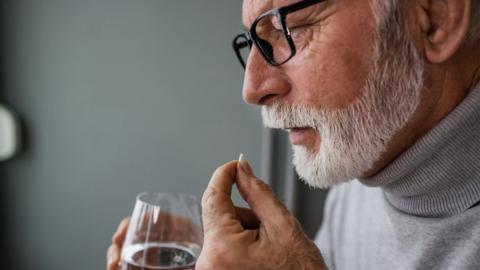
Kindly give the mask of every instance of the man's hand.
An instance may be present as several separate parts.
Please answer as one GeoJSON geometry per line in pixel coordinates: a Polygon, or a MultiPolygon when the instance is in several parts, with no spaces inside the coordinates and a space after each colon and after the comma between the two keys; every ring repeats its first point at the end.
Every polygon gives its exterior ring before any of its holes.
{"type": "Polygon", "coordinates": [[[326,269],[323,259],[319,251],[312,241],[307,238],[297,220],[293,217],[265,183],[255,177],[250,167],[246,161],[232,161],[218,168],[213,175],[202,199],[204,231],[204,245],[196,266],[196,270],[222,270],[226,269],[261,270],[326,269]],[[235,207],[231,199],[231,189],[235,181],[243,198],[250,205],[251,209],[239,208],[235,207]]]}
{"type": "Polygon", "coordinates": [[[107,261],[106,270],[117,270],[121,267],[119,267],[121,253],[121,249],[126,235],[130,219],[125,217],[120,223],[116,231],[112,237],[112,243],[108,249],[107,254],[107,261]]]}

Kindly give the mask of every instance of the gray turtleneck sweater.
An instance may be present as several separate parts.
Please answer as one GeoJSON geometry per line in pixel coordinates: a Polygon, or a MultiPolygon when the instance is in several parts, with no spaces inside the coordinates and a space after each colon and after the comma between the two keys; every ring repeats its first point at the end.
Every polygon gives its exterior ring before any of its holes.
{"type": "Polygon", "coordinates": [[[324,222],[316,241],[330,269],[343,270],[449,269],[453,270],[480,269],[480,179],[480,87],[477,87],[446,117],[426,135],[420,139],[386,168],[372,178],[358,180],[333,188],[327,198],[324,222]]]}

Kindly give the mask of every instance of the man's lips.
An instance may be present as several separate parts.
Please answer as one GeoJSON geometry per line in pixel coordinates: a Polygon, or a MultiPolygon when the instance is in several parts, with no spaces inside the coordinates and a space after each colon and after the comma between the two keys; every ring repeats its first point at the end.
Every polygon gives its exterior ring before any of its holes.
{"type": "Polygon", "coordinates": [[[315,129],[308,127],[296,127],[287,129],[289,132],[289,138],[291,143],[295,145],[304,145],[306,146],[311,144],[314,143],[315,137],[315,129]]]}

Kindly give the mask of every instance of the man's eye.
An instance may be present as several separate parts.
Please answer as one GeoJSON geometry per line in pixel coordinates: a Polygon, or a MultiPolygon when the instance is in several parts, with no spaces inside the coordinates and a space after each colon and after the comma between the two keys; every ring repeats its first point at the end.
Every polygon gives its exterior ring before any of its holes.
{"type": "Polygon", "coordinates": [[[290,29],[290,34],[292,38],[292,39],[298,47],[299,50],[303,45],[301,44],[303,44],[309,40],[309,38],[308,38],[312,30],[312,28],[306,25],[302,26],[299,26],[292,29],[290,29]]]}
{"type": "Polygon", "coordinates": [[[302,25],[300,26],[296,26],[292,28],[290,28],[290,32],[292,36],[301,34],[305,32],[308,28],[308,26],[306,25],[302,25]]]}

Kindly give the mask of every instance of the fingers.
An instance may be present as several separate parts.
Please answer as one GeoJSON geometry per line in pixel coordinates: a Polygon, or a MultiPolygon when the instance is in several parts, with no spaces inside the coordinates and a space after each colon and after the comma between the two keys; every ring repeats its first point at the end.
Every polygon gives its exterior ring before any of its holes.
{"type": "Polygon", "coordinates": [[[255,214],[261,222],[266,224],[270,223],[274,223],[280,226],[287,225],[282,223],[283,221],[290,222],[291,215],[267,184],[255,177],[251,168],[246,160],[238,162],[237,179],[237,185],[241,195],[250,206],[255,214]]]}
{"type": "Polygon", "coordinates": [[[112,243],[117,245],[121,247],[123,244],[127,232],[130,219],[129,217],[125,218],[119,223],[117,230],[114,234],[112,238],[112,243]]]}
{"type": "Polygon", "coordinates": [[[248,208],[236,207],[235,206],[235,210],[240,220],[242,225],[245,229],[250,230],[258,229],[260,225],[260,221],[252,210],[248,208]]]}
{"type": "Polygon", "coordinates": [[[117,230],[112,237],[112,245],[108,248],[107,253],[107,270],[117,270],[118,268],[121,254],[121,248],[125,239],[130,219],[128,216],[127,218],[123,219],[119,224],[117,230]]]}
{"type": "Polygon", "coordinates": [[[223,165],[216,169],[208,185],[207,189],[214,189],[219,192],[226,193],[229,197],[231,194],[232,188],[237,172],[236,168],[238,161],[232,161],[223,165]]]}
{"type": "Polygon", "coordinates": [[[236,177],[237,169],[237,161],[232,161],[220,167],[214,173],[202,198],[202,208],[203,212],[202,214],[205,234],[217,227],[222,227],[224,228],[228,225],[241,227],[240,221],[239,221],[235,211],[235,208],[231,199],[231,195],[232,187],[236,177]]]}
{"type": "Polygon", "coordinates": [[[106,269],[109,270],[118,270],[119,266],[120,254],[120,248],[118,245],[114,244],[113,244],[108,248],[107,255],[107,265],[106,269]]]}

